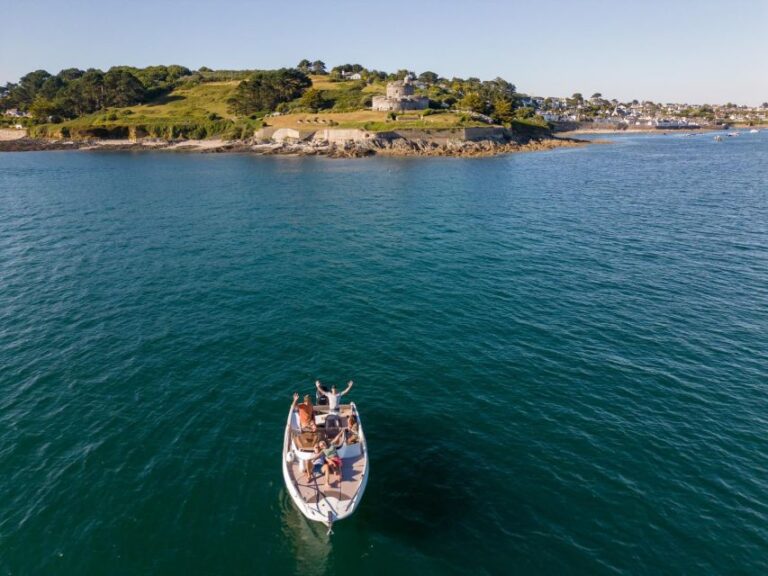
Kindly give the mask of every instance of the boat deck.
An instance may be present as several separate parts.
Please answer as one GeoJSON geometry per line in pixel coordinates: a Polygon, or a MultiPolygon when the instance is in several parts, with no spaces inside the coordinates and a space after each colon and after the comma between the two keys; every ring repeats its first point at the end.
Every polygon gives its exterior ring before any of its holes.
{"type": "Polygon", "coordinates": [[[349,417],[354,411],[351,405],[341,405],[338,425],[331,429],[326,429],[327,408],[323,406],[315,406],[315,421],[317,428],[314,432],[300,432],[295,428],[289,432],[295,453],[297,457],[287,464],[288,475],[297,488],[301,498],[309,505],[316,504],[324,497],[334,498],[341,502],[353,500],[365,478],[367,458],[363,436],[360,442],[336,447],[342,460],[341,479],[338,474],[330,474],[329,485],[325,487],[325,476],[316,465],[313,476],[308,479],[305,471],[303,458],[311,457],[315,444],[320,440],[331,441],[336,435],[339,429],[347,426],[349,417]]]}
{"type": "Polygon", "coordinates": [[[295,460],[288,466],[289,474],[296,485],[303,500],[309,504],[315,504],[324,496],[336,498],[340,501],[351,500],[357,492],[362,482],[365,468],[365,457],[361,454],[353,457],[342,458],[342,472],[340,481],[338,474],[331,474],[329,487],[324,486],[325,478],[323,472],[315,472],[313,479],[307,479],[302,462],[295,460]]]}

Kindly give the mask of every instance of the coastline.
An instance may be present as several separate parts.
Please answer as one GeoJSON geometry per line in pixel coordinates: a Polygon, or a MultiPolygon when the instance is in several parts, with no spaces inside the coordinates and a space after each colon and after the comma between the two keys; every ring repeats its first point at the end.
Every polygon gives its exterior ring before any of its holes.
{"type": "Polygon", "coordinates": [[[461,140],[440,141],[423,138],[398,138],[390,141],[376,140],[365,142],[324,143],[320,142],[272,143],[260,143],[254,140],[228,140],[218,139],[169,141],[153,139],[131,140],[48,140],[23,137],[12,140],[0,141],[0,152],[60,151],[65,150],[92,151],[156,151],[194,153],[248,153],[258,155],[321,156],[332,158],[356,158],[373,156],[404,157],[483,157],[525,152],[542,151],[583,146],[594,142],[570,137],[550,136],[550,137],[503,140],[481,140],[477,141],[461,140]]]}

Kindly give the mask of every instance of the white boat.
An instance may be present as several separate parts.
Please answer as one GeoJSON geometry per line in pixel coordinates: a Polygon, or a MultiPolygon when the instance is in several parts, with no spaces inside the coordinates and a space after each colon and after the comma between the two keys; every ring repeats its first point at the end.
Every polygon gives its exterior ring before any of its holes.
{"type": "Polygon", "coordinates": [[[756,129],[752,129],[751,128],[750,133],[757,133],[760,131],[756,129]]]}
{"type": "Polygon", "coordinates": [[[340,405],[339,414],[329,414],[327,406],[319,405],[314,406],[316,432],[301,431],[298,412],[294,407],[289,412],[285,430],[282,463],[285,485],[295,505],[308,519],[326,524],[330,530],[333,523],[348,517],[355,511],[361,500],[367,484],[369,469],[367,445],[360,416],[354,403],[340,405]],[[353,443],[344,442],[336,449],[342,460],[341,475],[331,473],[331,481],[326,488],[324,475],[316,473],[308,480],[305,473],[305,461],[314,457],[314,444],[322,439],[329,442],[346,426],[350,415],[355,415],[358,423],[358,441],[353,443]]]}

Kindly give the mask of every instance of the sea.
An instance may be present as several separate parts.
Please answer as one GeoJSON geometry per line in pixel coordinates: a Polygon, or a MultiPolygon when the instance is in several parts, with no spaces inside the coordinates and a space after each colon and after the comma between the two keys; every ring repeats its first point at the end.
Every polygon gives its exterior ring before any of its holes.
{"type": "Polygon", "coordinates": [[[0,575],[225,575],[768,574],[768,131],[714,140],[712,134],[620,135],[590,146],[484,158],[400,158],[338,159],[154,152],[37,152],[0,154],[0,575]],[[303,518],[289,499],[281,473],[282,436],[293,392],[311,393],[316,379],[341,386],[351,379],[370,453],[370,479],[356,514],[328,530],[303,518]]]}

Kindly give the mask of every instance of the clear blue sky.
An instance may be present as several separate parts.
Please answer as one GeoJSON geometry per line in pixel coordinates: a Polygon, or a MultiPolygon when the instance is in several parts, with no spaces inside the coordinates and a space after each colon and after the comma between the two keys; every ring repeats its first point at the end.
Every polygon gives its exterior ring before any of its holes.
{"type": "Polygon", "coordinates": [[[663,101],[758,104],[768,100],[768,0],[651,0],[645,1],[551,0],[547,2],[399,0],[349,2],[226,0],[211,3],[198,0],[0,0],[0,83],[15,81],[26,72],[41,68],[53,73],[68,67],[108,69],[112,65],[182,64],[192,68],[271,68],[295,65],[301,58],[322,59],[329,67],[348,62],[390,71],[405,67],[418,72],[432,70],[444,76],[502,77],[516,84],[520,91],[538,95],[569,95],[577,91],[588,96],[597,91],[609,98],[663,101]]]}

